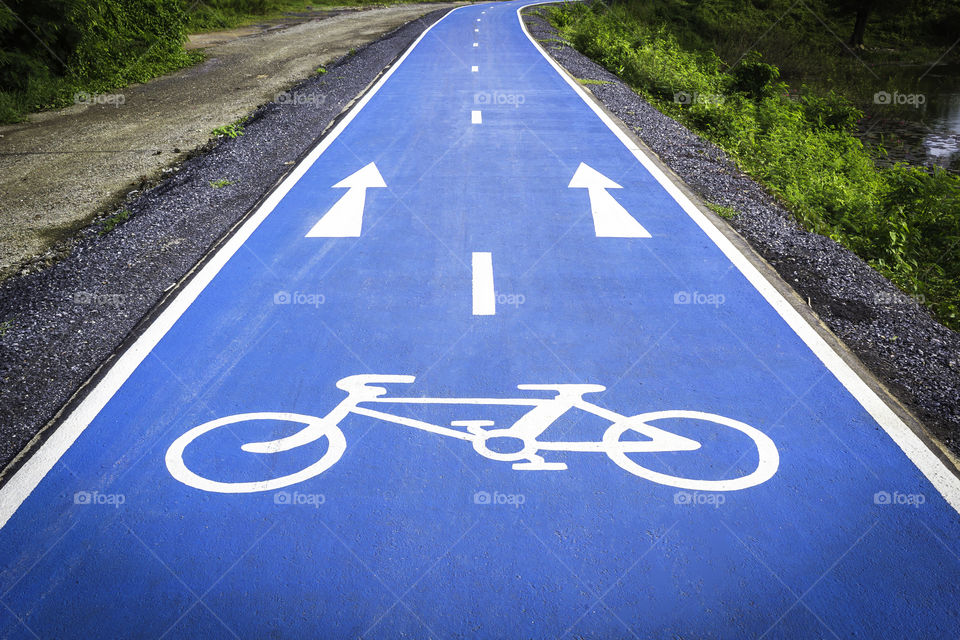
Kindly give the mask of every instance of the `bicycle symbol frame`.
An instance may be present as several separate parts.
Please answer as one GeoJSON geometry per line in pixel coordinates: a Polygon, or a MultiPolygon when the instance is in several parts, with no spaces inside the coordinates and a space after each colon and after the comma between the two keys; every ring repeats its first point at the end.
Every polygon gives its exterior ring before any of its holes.
{"type": "Polygon", "coordinates": [[[626,416],[583,399],[584,394],[605,391],[605,386],[594,384],[521,384],[516,387],[522,391],[553,391],[555,396],[543,398],[461,398],[391,397],[381,384],[408,384],[416,381],[413,375],[362,374],[344,377],[335,384],[349,395],[322,418],[295,413],[271,412],[243,413],[216,419],[192,428],[175,440],[166,452],[165,461],[170,474],[180,482],[200,490],[223,493],[247,493],[273,490],[299,483],[319,475],[335,464],[346,450],[346,439],[339,425],[349,414],[360,415],[471,443],[475,452],[491,460],[512,463],[513,470],[567,470],[567,463],[546,461],[542,452],[604,453],[625,471],[656,483],[684,489],[704,491],[735,491],[758,485],[770,479],[779,468],[779,453],[773,441],[761,431],[745,423],[715,414],[686,410],[658,411],[626,416]],[[247,453],[268,454],[292,450],[327,437],[328,450],[316,462],[297,472],[266,480],[239,482],[223,482],[203,477],[188,469],[182,457],[187,447],[205,433],[237,423],[261,420],[276,420],[302,423],[304,427],[292,435],[273,440],[243,444],[240,448],[247,453]],[[706,421],[744,433],[753,441],[758,453],[758,465],[754,471],[742,477],[718,480],[706,480],[673,476],[641,466],[627,454],[694,451],[702,447],[700,442],[651,425],[653,421],[676,418],[706,421]],[[529,406],[529,410],[509,427],[493,428],[495,422],[487,420],[457,420],[447,427],[362,406],[379,403],[437,405],[529,406]],[[578,409],[611,421],[600,441],[546,441],[538,439],[554,422],[571,409],[578,409]],[[620,439],[629,431],[645,436],[647,440],[620,439]],[[496,443],[513,446],[490,447],[496,443]]]}

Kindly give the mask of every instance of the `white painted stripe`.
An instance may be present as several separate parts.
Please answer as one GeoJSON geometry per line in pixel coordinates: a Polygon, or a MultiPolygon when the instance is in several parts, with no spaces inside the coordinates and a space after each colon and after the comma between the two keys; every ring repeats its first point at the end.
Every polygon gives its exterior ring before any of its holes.
{"type": "Polygon", "coordinates": [[[118,359],[104,376],[43,444],[0,489],[0,527],[1,529],[44,477],[82,433],[133,372],[229,260],[291,189],[369,102],[423,39],[431,29],[463,6],[452,10],[422,33],[399,59],[341,120],[321,143],[311,151],[199,271],[143,333],[118,359]]]}
{"type": "Polygon", "coordinates": [[[478,43],[476,42],[474,42],[473,45],[473,47],[478,47],[478,43]]]}
{"type": "Polygon", "coordinates": [[[649,172],[749,281],[840,382],[874,419],[943,496],[954,509],[960,512],[960,480],[839,355],[780,293],[733,243],[716,228],[709,220],[640,148],[636,145],[539,44],[531,35],[524,24],[521,13],[524,8],[552,2],[534,2],[517,9],[517,17],[523,32],[545,59],[649,172]]]}
{"type": "Polygon", "coordinates": [[[472,257],[472,264],[473,280],[472,284],[473,304],[473,315],[495,315],[495,300],[492,259],[492,252],[473,252],[472,257]]]}
{"type": "Polygon", "coordinates": [[[477,28],[475,28],[475,33],[478,33],[479,31],[479,29],[477,28]]]}
{"type": "Polygon", "coordinates": [[[471,72],[477,72],[479,71],[478,66],[472,66],[471,68],[471,72]]]}
{"type": "Polygon", "coordinates": [[[477,110],[473,110],[471,113],[471,124],[482,124],[482,116],[481,111],[477,110]]]}

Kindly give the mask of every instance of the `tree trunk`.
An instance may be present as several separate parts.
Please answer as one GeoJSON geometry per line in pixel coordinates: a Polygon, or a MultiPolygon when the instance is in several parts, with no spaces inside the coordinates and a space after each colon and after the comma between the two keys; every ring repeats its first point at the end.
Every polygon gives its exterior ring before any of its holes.
{"type": "Polygon", "coordinates": [[[865,1],[860,3],[857,8],[854,28],[849,43],[853,48],[864,48],[864,35],[870,10],[869,2],[865,1]]]}

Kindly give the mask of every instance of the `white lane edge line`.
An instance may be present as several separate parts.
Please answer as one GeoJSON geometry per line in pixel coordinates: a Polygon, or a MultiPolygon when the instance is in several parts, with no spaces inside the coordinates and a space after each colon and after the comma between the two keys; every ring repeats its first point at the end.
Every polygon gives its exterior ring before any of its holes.
{"type": "Polygon", "coordinates": [[[73,411],[56,428],[46,441],[25,461],[23,465],[0,489],[0,530],[4,526],[41,481],[82,433],[140,364],[199,295],[284,197],[360,112],[433,28],[461,7],[457,7],[450,11],[421,33],[396,62],[337,124],[324,140],[312,150],[196,274],[160,314],[119,358],[73,411]]]}
{"type": "Polygon", "coordinates": [[[482,124],[482,115],[481,111],[477,110],[473,110],[471,113],[471,124],[482,124]]]}
{"type": "Polygon", "coordinates": [[[472,310],[473,315],[486,316],[495,315],[495,298],[492,259],[492,252],[472,252],[472,297],[473,301],[472,310]]]}
{"type": "Polygon", "coordinates": [[[611,119],[532,37],[522,19],[521,11],[531,6],[554,3],[546,1],[527,4],[517,8],[517,15],[521,28],[528,39],[561,77],[614,134],[748,280],[836,378],[876,421],[957,512],[960,513],[960,480],[840,356],[760,272],[732,242],[718,230],[690,200],[611,119]]]}

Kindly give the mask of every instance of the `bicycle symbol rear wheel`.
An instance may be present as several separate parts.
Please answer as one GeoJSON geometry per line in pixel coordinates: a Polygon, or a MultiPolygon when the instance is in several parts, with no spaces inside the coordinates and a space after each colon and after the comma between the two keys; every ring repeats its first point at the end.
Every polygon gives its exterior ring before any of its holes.
{"type": "Polygon", "coordinates": [[[698,491],[734,491],[758,485],[770,479],[777,471],[779,464],[779,453],[774,443],[766,434],[747,424],[719,415],[695,411],[669,410],[639,414],[613,424],[604,433],[603,442],[607,456],[620,467],[632,474],[663,485],[698,491]],[[751,438],[757,449],[759,460],[756,470],[745,476],[737,478],[718,480],[702,480],[671,475],[655,471],[639,464],[626,454],[644,450],[644,445],[650,442],[621,440],[622,436],[628,432],[633,431],[649,437],[651,433],[644,433],[654,425],[647,424],[653,421],[673,418],[693,419],[710,422],[740,431],[751,438]]]}
{"type": "MultiPolygon", "coordinates": [[[[339,426],[321,418],[301,414],[278,412],[258,412],[232,415],[207,422],[191,429],[175,440],[167,450],[165,458],[166,466],[173,477],[186,485],[205,491],[224,493],[248,493],[274,490],[304,481],[324,472],[339,460],[347,447],[344,435],[339,426]],[[316,462],[297,472],[279,477],[260,481],[234,482],[224,482],[208,479],[188,469],[182,457],[186,447],[199,437],[211,431],[237,423],[258,420],[270,420],[296,422],[306,425],[301,432],[312,430],[307,442],[326,437],[328,441],[328,449],[316,462]]],[[[271,452],[270,443],[250,443],[241,446],[242,450],[260,453],[271,452]]],[[[271,449],[278,452],[289,447],[271,449]]]]}

